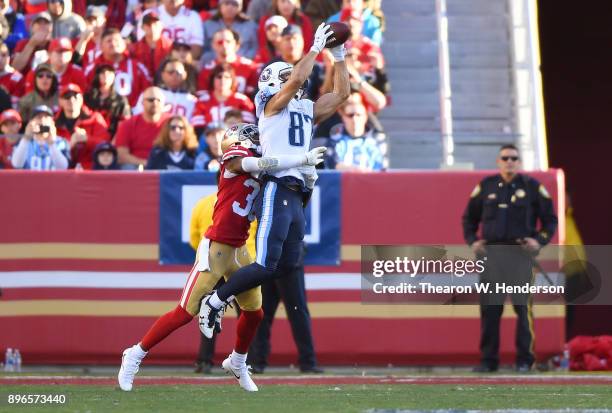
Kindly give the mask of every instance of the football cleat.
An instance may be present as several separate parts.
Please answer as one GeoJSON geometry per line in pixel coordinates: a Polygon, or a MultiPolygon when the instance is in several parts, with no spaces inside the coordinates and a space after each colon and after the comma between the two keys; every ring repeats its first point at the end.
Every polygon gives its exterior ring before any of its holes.
{"type": "Polygon", "coordinates": [[[142,358],[141,358],[134,354],[133,346],[123,351],[122,361],[120,369],[118,375],[118,382],[121,390],[126,391],[130,391],[132,390],[134,378],[138,371],[142,358]]]}
{"type": "Polygon", "coordinates": [[[222,362],[222,367],[227,373],[232,375],[238,380],[239,384],[243,389],[247,391],[252,392],[258,391],[258,388],[254,382],[251,378],[250,366],[248,366],[244,363],[237,367],[232,364],[230,355],[222,362]]]}
{"type": "Polygon", "coordinates": [[[202,334],[209,339],[212,338],[215,331],[220,332],[221,330],[221,319],[224,313],[225,307],[223,305],[221,309],[216,309],[211,306],[209,302],[211,295],[207,295],[203,300],[200,308],[199,315],[199,328],[202,334]]]}

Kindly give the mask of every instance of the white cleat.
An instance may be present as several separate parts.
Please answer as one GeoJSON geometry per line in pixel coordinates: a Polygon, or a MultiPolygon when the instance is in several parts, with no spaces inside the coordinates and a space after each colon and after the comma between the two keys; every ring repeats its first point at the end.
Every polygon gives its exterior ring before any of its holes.
{"type": "Polygon", "coordinates": [[[202,301],[199,313],[199,328],[202,334],[210,340],[215,332],[219,333],[221,330],[221,321],[224,314],[225,306],[220,309],[216,309],[209,305],[210,295],[205,297],[202,301]]]}
{"type": "Polygon", "coordinates": [[[142,359],[138,357],[133,354],[133,346],[123,351],[122,362],[121,367],[118,374],[118,381],[120,388],[124,391],[130,391],[132,390],[134,378],[139,369],[139,366],[142,360],[142,359]]]}
{"type": "Polygon", "coordinates": [[[251,378],[251,374],[249,371],[249,366],[243,364],[238,367],[233,366],[231,362],[231,357],[229,357],[224,360],[222,364],[222,368],[229,374],[233,375],[238,381],[240,386],[245,390],[250,392],[254,392],[258,391],[258,388],[251,378]]]}

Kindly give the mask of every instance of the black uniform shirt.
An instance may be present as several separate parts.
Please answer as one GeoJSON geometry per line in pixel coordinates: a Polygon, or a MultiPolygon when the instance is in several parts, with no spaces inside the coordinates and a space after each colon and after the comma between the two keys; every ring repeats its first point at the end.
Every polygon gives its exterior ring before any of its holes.
{"type": "Polygon", "coordinates": [[[517,174],[511,182],[506,183],[499,174],[492,176],[486,177],[474,188],[463,216],[463,224],[464,238],[469,245],[480,238],[477,234],[479,226],[482,222],[482,238],[488,242],[512,243],[519,239],[527,237],[535,238],[541,245],[545,245],[549,242],[557,227],[557,217],[554,211],[552,200],[544,187],[537,180],[525,175],[517,174]],[[536,228],[538,219],[540,220],[540,229],[536,228]]]}

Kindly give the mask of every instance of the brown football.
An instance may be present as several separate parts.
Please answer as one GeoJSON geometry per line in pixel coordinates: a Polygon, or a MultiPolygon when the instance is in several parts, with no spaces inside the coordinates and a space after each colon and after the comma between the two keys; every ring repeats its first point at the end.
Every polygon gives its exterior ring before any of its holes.
{"type": "Polygon", "coordinates": [[[349,39],[350,35],[350,29],[348,25],[344,23],[340,22],[333,22],[329,24],[333,32],[333,33],[327,40],[325,48],[332,48],[340,45],[344,43],[349,39]]]}

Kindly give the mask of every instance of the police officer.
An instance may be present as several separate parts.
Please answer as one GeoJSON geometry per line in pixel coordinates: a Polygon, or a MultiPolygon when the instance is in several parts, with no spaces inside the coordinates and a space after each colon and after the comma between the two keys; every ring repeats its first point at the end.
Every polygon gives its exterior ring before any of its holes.
{"type": "MultiPolygon", "coordinates": [[[[485,271],[481,275],[480,283],[489,283],[492,292],[480,294],[481,333],[480,344],[481,361],[475,372],[496,372],[499,364],[499,328],[506,294],[496,294],[495,287],[498,282],[508,285],[523,285],[533,282],[533,260],[541,248],[549,242],[557,227],[557,219],[550,196],[543,185],[531,177],[518,173],[521,165],[518,148],[510,144],[501,147],[497,160],[499,174],[486,177],[474,188],[463,216],[464,238],[478,258],[486,257],[485,271]],[[482,223],[482,237],[478,237],[478,230],[482,223]]],[[[511,299],[517,317],[516,336],[517,355],[515,368],[520,372],[529,372],[536,358],[533,351],[534,335],[531,296],[524,294],[512,294],[511,299]]]]}

